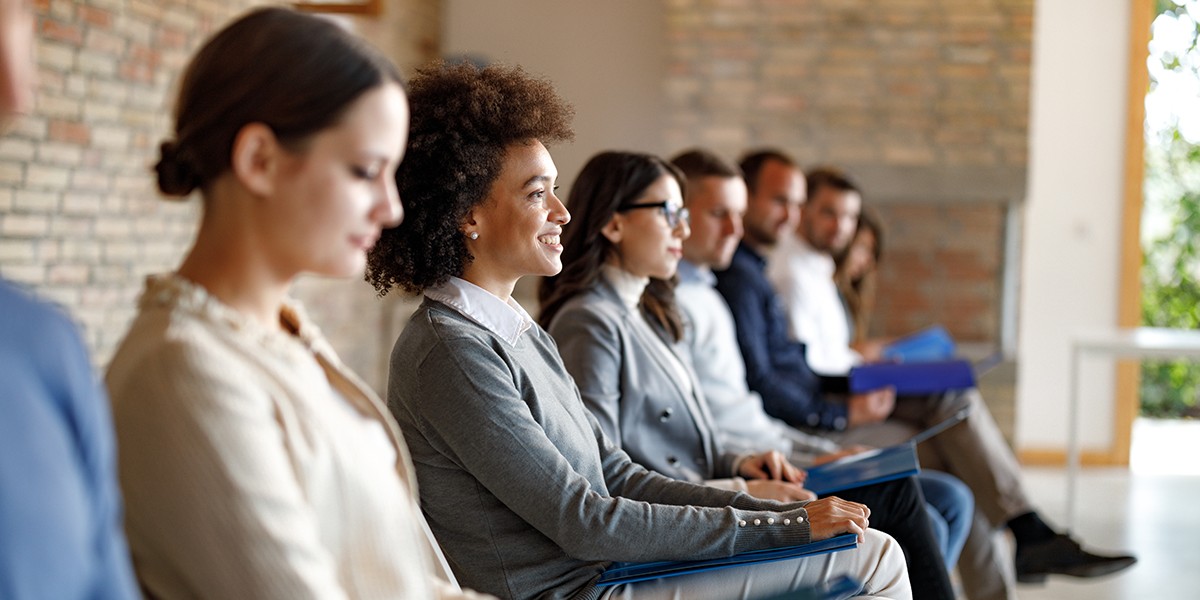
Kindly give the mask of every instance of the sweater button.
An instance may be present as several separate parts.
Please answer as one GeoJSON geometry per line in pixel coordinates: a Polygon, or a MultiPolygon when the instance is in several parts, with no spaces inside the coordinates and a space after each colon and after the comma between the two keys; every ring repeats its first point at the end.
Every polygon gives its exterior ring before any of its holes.
{"type": "Polygon", "coordinates": [[[679,463],[679,459],[677,457],[673,456],[667,456],[667,461],[670,465],[674,466],[678,464],[679,463]]]}
{"type": "Polygon", "coordinates": [[[761,520],[759,519],[754,519],[753,523],[754,523],[755,526],[757,526],[761,525],[761,520]]]}
{"type": "Polygon", "coordinates": [[[741,527],[745,527],[747,523],[745,520],[741,520],[738,522],[738,526],[741,527]]]}
{"type": "Polygon", "coordinates": [[[767,520],[767,524],[770,525],[771,525],[775,523],[775,519],[773,518],[768,518],[767,520]]]}
{"type": "Polygon", "coordinates": [[[669,407],[660,412],[660,422],[666,422],[670,419],[673,414],[673,409],[669,407]]]}
{"type": "Polygon", "coordinates": [[[783,522],[783,525],[790,525],[791,523],[791,519],[789,518],[785,518],[783,522]]]}

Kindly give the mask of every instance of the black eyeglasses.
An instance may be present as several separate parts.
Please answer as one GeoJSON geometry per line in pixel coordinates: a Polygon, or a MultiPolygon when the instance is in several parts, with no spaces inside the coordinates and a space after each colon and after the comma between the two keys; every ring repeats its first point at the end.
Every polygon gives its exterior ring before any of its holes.
{"type": "Polygon", "coordinates": [[[662,202],[627,205],[616,209],[616,212],[625,212],[630,210],[656,208],[661,209],[668,224],[672,229],[679,227],[682,223],[689,223],[690,215],[689,210],[679,205],[664,201],[662,202]]]}

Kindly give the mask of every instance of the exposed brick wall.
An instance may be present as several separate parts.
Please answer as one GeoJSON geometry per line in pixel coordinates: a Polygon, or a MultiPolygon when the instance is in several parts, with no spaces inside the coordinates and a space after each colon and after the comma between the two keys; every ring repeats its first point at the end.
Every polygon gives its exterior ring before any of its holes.
{"type": "Polygon", "coordinates": [[[998,338],[999,306],[1004,209],[1002,205],[982,203],[888,204],[875,207],[882,220],[888,224],[884,234],[884,251],[879,274],[878,304],[872,330],[876,335],[901,335],[935,323],[944,325],[958,340],[969,342],[994,341],[998,338]]]}
{"type": "Polygon", "coordinates": [[[879,329],[893,334],[934,322],[946,322],[957,337],[983,341],[998,338],[1003,203],[1019,199],[1025,187],[1025,172],[1033,0],[669,0],[666,25],[670,51],[665,93],[669,104],[665,136],[671,148],[704,145],[731,157],[754,146],[777,146],[793,154],[803,165],[836,164],[856,176],[871,203],[880,208],[890,232],[883,291],[896,296],[882,305],[879,329]]]}
{"type": "Polygon", "coordinates": [[[668,139],[674,147],[700,143],[733,153],[753,144],[774,144],[791,150],[805,163],[822,162],[900,165],[970,164],[975,165],[1025,165],[1032,0],[732,0],[670,0],[667,15],[667,34],[672,43],[666,94],[671,106],[668,139]]]}
{"type": "MultiPolygon", "coordinates": [[[[36,0],[38,82],[34,113],[20,118],[0,140],[0,273],[67,307],[81,322],[98,367],[105,365],[134,313],[134,301],[146,274],[175,268],[192,240],[199,213],[199,201],[165,202],[157,196],[150,168],[156,158],[157,146],[169,130],[169,114],[177,79],[193,50],[215,29],[257,2],[250,0],[36,0]]],[[[372,384],[380,388],[378,348],[367,354],[357,351],[368,333],[380,336],[380,322],[392,307],[374,300],[365,283],[338,282],[338,287],[304,283],[297,292],[306,300],[315,300],[319,321],[352,367],[363,370],[372,384]]],[[[406,68],[428,59],[437,46],[439,0],[390,0],[381,19],[391,25],[382,46],[406,68]]],[[[371,28],[365,21],[354,21],[362,30],[371,28]]]]}

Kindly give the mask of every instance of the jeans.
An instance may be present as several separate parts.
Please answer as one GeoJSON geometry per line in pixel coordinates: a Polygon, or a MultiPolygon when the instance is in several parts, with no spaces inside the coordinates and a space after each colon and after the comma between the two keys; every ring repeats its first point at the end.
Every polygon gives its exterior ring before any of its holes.
{"type": "Polygon", "coordinates": [[[948,571],[952,570],[956,564],[970,531],[974,508],[974,496],[965,484],[953,476],[939,471],[923,470],[916,478],[921,488],[926,501],[926,508],[943,556],[948,571]]]}

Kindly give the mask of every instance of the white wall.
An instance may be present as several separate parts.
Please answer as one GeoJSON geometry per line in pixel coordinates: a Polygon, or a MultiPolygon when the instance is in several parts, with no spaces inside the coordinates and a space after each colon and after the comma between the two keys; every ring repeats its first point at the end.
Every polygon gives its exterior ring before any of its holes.
{"type": "MultiPolygon", "coordinates": [[[[1065,449],[1070,334],[1116,325],[1130,4],[1122,0],[1098,0],[1084,4],[1054,0],[1042,0],[1036,3],[1031,106],[1029,191],[1025,208],[1018,340],[1017,445],[1027,449],[1065,449]]],[[[1081,393],[1083,401],[1082,439],[1084,448],[1108,448],[1112,438],[1113,367],[1110,360],[1090,359],[1083,364],[1081,393]]]]}
{"type": "Polygon", "coordinates": [[[445,55],[474,54],[492,62],[519,64],[531,73],[548,78],[562,96],[576,107],[575,142],[550,149],[559,171],[559,180],[564,194],[586,160],[601,150],[636,150],[662,154],[666,149],[663,141],[664,79],[667,45],[662,33],[665,29],[662,4],[656,1],[634,0],[575,1],[549,0],[497,1],[445,0],[443,46],[445,55]]]}

